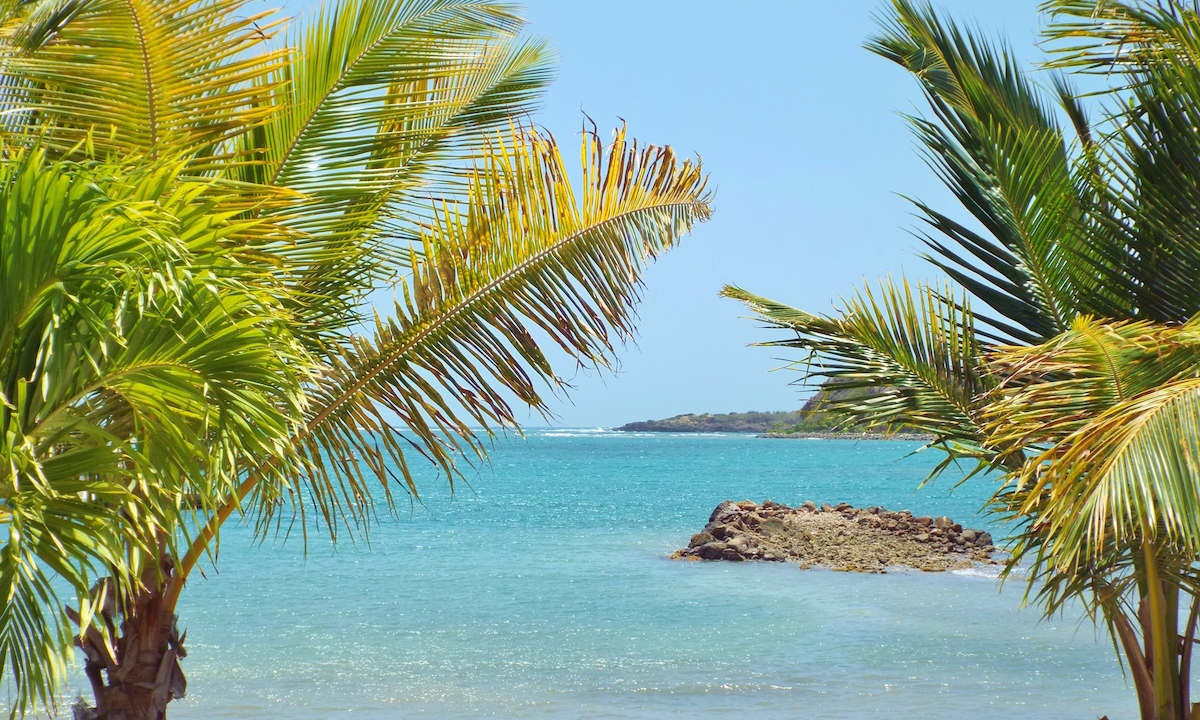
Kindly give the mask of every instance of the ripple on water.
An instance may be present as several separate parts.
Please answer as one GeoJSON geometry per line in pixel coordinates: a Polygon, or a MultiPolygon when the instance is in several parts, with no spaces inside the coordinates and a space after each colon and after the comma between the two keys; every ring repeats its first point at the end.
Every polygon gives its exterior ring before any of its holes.
{"type": "Polygon", "coordinates": [[[503,441],[493,450],[492,469],[474,476],[451,497],[443,480],[423,480],[424,506],[373,529],[371,549],[313,541],[306,559],[298,543],[252,547],[246,529],[231,528],[223,537],[221,572],[192,582],[181,605],[182,623],[188,630],[190,697],[172,706],[172,718],[332,718],[605,717],[918,718],[956,716],[980,718],[1133,716],[1136,708],[1107,643],[1073,619],[1041,623],[1035,610],[1019,611],[1020,581],[1001,594],[992,568],[936,574],[913,572],[871,576],[799,569],[783,564],[670,562],[664,558],[704,525],[712,508],[724,498],[887,506],[987,526],[974,512],[994,488],[976,479],[950,494],[950,483],[913,491],[937,459],[930,452],[905,458],[919,443],[834,441],[760,441],[745,435],[706,436],[622,434],[590,430],[532,433],[527,441],[503,441]]]}

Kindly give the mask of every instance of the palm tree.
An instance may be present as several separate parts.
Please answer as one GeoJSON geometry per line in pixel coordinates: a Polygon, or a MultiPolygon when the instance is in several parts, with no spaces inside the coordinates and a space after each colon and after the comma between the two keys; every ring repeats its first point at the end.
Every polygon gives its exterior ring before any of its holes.
{"type": "Polygon", "coordinates": [[[1200,236],[1194,222],[1200,202],[1200,139],[1193,130],[1200,107],[1200,15],[1184,3],[1128,3],[1105,0],[1047,1],[1047,42],[1052,48],[1048,91],[1035,84],[1006,50],[944,21],[928,5],[896,0],[881,32],[867,47],[911,71],[920,82],[933,116],[909,118],[931,166],[969,214],[965,222],[917,201],[927,259],[950,279],[927,284],[887,279],[850,297],[831,315],[810,314],[729,286],[724,293],[747,303],[769,325],[789,333],[770,345],[801,349],[804,375],[874,392],[831,402],[851,426],[885,428],[909,425],[933,435],[931,446],[945,452],[930,478],[966,462],[967,476],[992,471],[1003,478],[993,507],[1018,525],[1012,563],[1032,562],[1031,589],[1048,614],[1077,598],[1094,617],[1102,614],[1133,674],[1143,718],[1185,718],[1190,711],[1187,687],[1195,619],[1191,612],[1180,643],[1179,610],[1196,591],[1195,497],[1200,471],[1182,459],[1196,437],[1184,378],[1195,372],[1195,358],[1180,350],[1177,367],[1157,352],[1161,343],[1200,310],[1195,278],[1200,267],[1200,236]],[[1106,89],[1080,96],[1062,74],[1071,71],[1106,89]],[[1128,358],[1104,351],[1120,345],[1128,358]]]}
{"type": "MultiPolygon", "coordinates": [[[[523,120],[552,74],[547,45],[525,37],[513,9],[488,0],[345,0],[328,4],[294,27],[245,11],[245,0],[93,0],[84,3],[41,0],[16,5],[0,32],[4,106],[0,131],[5,147],[40,147],[52,158],[70,158],[82,148],[100,158],[136,158],[148,168],[175,162],[179,168],[166,193],[195,182],[215,187],[192,200],[238,232],[211,253],[250,268],[240,281],[271,299],[293,359],[280,382],[299,384],[296,398],[277,389],[276,412],[286,427],[279,442],[229,450],[229,475],[217,484],[201,468],[184,493],[147,481],[144,494],[177,510],[155,534],[124,541],[124,553],[139,558],[138,574],[98,559],[95,572],[114,578],[77,593],[78,636],[98,707],[79,713],[88,718],[163,717],[169,701],[183,694],[183,637],[176,632],[175,605],[193,569],[215,554],[221,524],[234,515],[250,515],[264,534],[283,511],[319,515],[333,537],[367,532],[378,502],[391,509],[395,492],[418,494],[409,465],[415,452],[454,481],[463,464],[481,460],[494,433],[517,428],[514,402],[548,416],[546,394],[564,390],[546,345],[587,367],[606,368],[617,346],[631,335],[644,266],[711,212],[699,163],[678,160],[670,149],[627,142],[622,128],[607,145],[591,130],[583,135],[582,189],[575,192],[555,141],[523,120]],[[397,297],[390,315],[371,317],[371,293],[391,285],[397,297]]],[[[0,636],[12,635],[14,648],[44,647],[44,654],[13,670],[20,713],[50,698],[67,637],[49,621],[19,622],[0,614],[0,636]]],[[[27,606],[54,607],[53,597],[27,596],[27,606]]],[[[186,265],[212,261],[201,254],[186,265]]]]}
{"type": "Polygon", "coordinates": [[[11,669],[19,689],[46,705],[63,670],[63,650],[70,647],[72,619],[102,645],[110,628],[93,622],[117,602],[137,595],[140,582],[154,583],[158,559],[175,539],[173,529],[235,487],[249,457],[273,457],[301,415],[302,381],[316,365],[288,331],[287,314],[260,281],[261,272],[236,262],[221,246],[243,239],[244,223],[229,222],[213,211],[213,184],[181,180],[178,164],[150,169],[124,163],[50,161],[35,149],[17,152],[0,165],[0,421],[3,427],[0,518],[9,536],[0,563],[0,666],[11,669]],[[54,578],[67,583],[81,601],[77,612],[57,602],[54,578]]]}

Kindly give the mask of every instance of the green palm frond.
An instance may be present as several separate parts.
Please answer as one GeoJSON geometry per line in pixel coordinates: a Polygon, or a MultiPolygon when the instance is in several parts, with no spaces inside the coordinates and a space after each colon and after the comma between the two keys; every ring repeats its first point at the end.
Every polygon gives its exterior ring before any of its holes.
{"type": "Polygon", "coordinates": [[[241,137],[240,156],[254,159],[237,167],[238,177],[259,186],[279,186],[301,193],[305,199],[277,216],[300,234],[299,241],[277,250],[287,258],[294,295],[305,300],[293,308],[323,337],[361,325],[362,300],[374,285],[406,270],[408,247],[431,221],[431,198],[466,199],[471,164],[497,132],[508,128],[512,118],[530,110],[551,77],[553,56],[545,43],[517,36],[523,25],[508,6],[474,0],[347,0],[324,5],[289,38],[289,62],[265,81],[272,86],[270,121],[241,137]]]}
{"type": "Polygon", "coordinates": [[[1050,66],[1102,75],[1108,78],[1139,74],[1147,65],[1167,58],[1200,60],[1200,17],[1195,9],[1178,2],[1154,3],[1125,2],[1121,0],[1046,0],[1041,9],[1049,18],[1044,35],[1054,54],[1050,66]]]}
{"type": "Polygon", "coordinates": [[[813,315],[728,286],[721,295],[745,302],[769,327],[794,332],[796,336],[758,344],[762,346],[796,348],[806,353],[806,358],[793,364],[805,373],[805,379],[820,378],[835,384],[840,389],[868,389],[868,394],[829,400],[824,410],[847,415],[849,425],[868,429],[904,426],[934,435],[934,443],[950,451],[954,458],[970,457],[982,461],[986,458],[980,446],[984,435],[975,417],[978,397],[990,388],[992,380],[980,366],[981,350],[968,300],[950,287],[898,284],[889,279],[881,282],[878,296],[868,288],[859,292],[833,317],[813,315]]]}
{"type": "Polygon", "coordinates": [[[1057,571],[1074,570],[1116,547],[1131,548],[1146,537],[1164,536],[1167,544],[1194,556],[1200,549],[1200,435],[1200,379],[1200,334],[1194,326],[1166,327],[1143,322],[1110,324],[1081,318],[1072,331],[1040,347],[999,349],[991,362],[996,372],[1006,377],[998,398],[985,412],[990,444],[1039,448],[1011,478],[1003,499],[1012,514],[1034,518],[1040,550],[1057,571]]]}
{"type": "Polygon", "coordinates": [[[1066,329],[1079,306],[1094,292],[1095,274],[1080,254],[1081,209],[1064,136],[1045,97],[1031,84],[1006,48],[999,48],[940,19],[929,6],[896,0],[881,35],[868,43],[867,48],[911,71],[920,82],[937,121],[909,117],[933,170],[988,234],[982,234],[921,202],[916,203],[926,222],[943,240],[925,232],[921,235],[933,254],[927,258],[995,312],[978,318],[1009,336],[1027,341],[1050,337],[1066,329]]]}
{"type": "Polygon", "coordinates": [[[223,249],[241,225],[224,221],[208,188],[177,181],[183,163],[131,172],[126,164],[48,162],[42,152],[26,152],[0,163],[0,427],[0,528],[8,538],[0,568],[0,588],[24,595],[0,615],[0,672],[12,672],[17,681],[16,711],[30,710],[50,697],[70,652],[70,633],[50,579],[57,578],[73,594],[82,631],[106,634],[113,630],[95,621],[94,584],[111,576],[114,591],[127,597],[158,565],[159,557],[235,488],[249,458],[282,457],[303,407],[302,386],[313,363],[288,332],[287,318],[257,270],[244,271],[223,249]]]}
{"type": "MultiPolygon", "coordinates": [[[[377,480],[391,503],[389,465],[400,469],[404,487],[415,496],[417,492],[403,449],[407,445],[434,462],[453,481],[458,456],[483,457],[485,450],[477,434],[518,425],[510,404],[514,399],[544,414],[548,412],[539,384],[556,391],[563,388],[542,345],[547,342],[586,366],[609,367],[615,345],[632,336],[632,309],[639,297],[643,267],[711,213],[699,164],[679,161],[670,149],[627,142],[622,129],[606,149],[595,135],[585,137],[582,197],[576,197],[556,143],[547,136],[525,128],[509,138],[498,136],[472,175],[470,201],[463,205],[441,204],[414,260],[412,275],[401,283],[394,318],[377,321],[375,337],[357,340],[336,357],[312,393],[307,430],[299,441],[309,465],[322,469],[306,479],[328,522],[338,507],[359,515],[371,501],[370,479],[377,480]],[[389,423],[394,416],[403,424],[398,432],[389,423]]],[[[260,497],[266,509],[275,497],[260,497]]]]}
{"type": "Polygon", "coordinates": [[[52,1],[31,4],[32,13],[18,13],[5,24],[0,49],[0,72],[10,80],[0,106],[5,117],[24,120],[4,125],[10,144],[26,144],[35,138],[64,151],[90,135],[98,146],[121,152],[181,152],[195,156],[197,170],[209,165],[213,156],[228,152],[228,143],[265,118],[271,109],[265,102],[273,86],[262,79],[280,65],[284,53],[263,50],[263,43],[279,24],[268,19],[270,13],[246,13],[247,0],[91,0],[69,7],[69,12],[38,12],[52,1]]]}
{"type": "Polygon", "coordinates": [[[337,223],[348,223],[353,233],[365,225],[352,222],[355,212],[378,213],[378,203],[447,175],[466,180],[463,166],[497,129],[507,127],[513,116],[527,110],[551,77],[551,56],[545,44],[516,37],[523,24],[507,6],[473,0],[346,0],[321,7],[311,21],[298,25],[289,62],[282,68],[271,101],[279,110],[269,125],[247,137],[262,165],[254,170],[259,181],[296,189],[323,204],[304,213],[313,230],[330,230],[337,223]],[[318,221],[323,214],[337,211],[332,219],[318,221]]]}
{"type": "Polygon", "coordinates": [[[462,206],[441,204],[415,258],[412,275],[401,283],[395,317],[378,321],[374,338],[355,338],[329,359],[329,366],[311,389],[305,429],[292,440],[305,461],[289,482],[251,476],[229,499],[192,548],[165,598],[173,604],[184,578],[208,550],[208,541],[223,521],[248,498],[264,524],[287,497],[303,511],[304,486],[331,530],[364,519],[378,491],[392,503],[392,481],[417,496],[406,448],[433,462],[453,483],[460,459],[483,458],[486,451],[480,435],[518,426],[511,404],[514,399],[545,415],[548,411],[539,385],[556,392],[564,387],[535,333],[580,363],[607,368],[616,345],[631,336],[644,266],[711,213],[705,178],[698,163],[679,161],[670,149],[627,142],[622,129],[607,148],[594,133],[585,136],[582,196],[576,197],[556,143],[531,129],[519,129],[511,137],[497,136],[472,174],[470,201],[462,206]]]}

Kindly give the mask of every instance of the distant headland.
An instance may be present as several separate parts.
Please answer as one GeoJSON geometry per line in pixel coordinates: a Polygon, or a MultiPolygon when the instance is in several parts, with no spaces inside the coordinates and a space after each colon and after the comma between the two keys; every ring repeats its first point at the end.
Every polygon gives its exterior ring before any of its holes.
{"type": "Polygon", "coordinates": [[[843,397],[853,392],[862,395],[863,391],[852,391],[823,387],[798,411],[783,411],[683,414],[659,420],[648,420],[629,423],[614,429],[624,432],[719,433],[753,433],[765,438],[829,438],[929,440],[932,436],[903,430],[896,432],[868,432],[844,429],[845,416],[824,410],[823,405],[830,399],[843,397]]]}
{"type": "Polygon", "coordinates": [[[658,420],[649,420],[629,423],[615,429],[619,431],[634,432],[694,432],[701,433],[714,432],[755,433],[759,434],[784,431],[804,422],[804,411],[774,411],[772,412],[752,412],[713,414],[684,414],[658,420]]]}

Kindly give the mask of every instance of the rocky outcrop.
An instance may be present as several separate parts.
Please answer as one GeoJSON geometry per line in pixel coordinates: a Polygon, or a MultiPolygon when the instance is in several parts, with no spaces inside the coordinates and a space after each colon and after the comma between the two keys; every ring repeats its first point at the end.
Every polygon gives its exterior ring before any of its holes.
{"type": "Polygon", "coordinates": [[[673,559],[742,561],[751,560],[798,562],[801,568],[824,567],[845,571],[884,572],[889,568],[906,567],[929,571],[939,571],[970,566],[975,563],[991,563],[995,551],[990,533],[965,528],[947,517],[916,517],[906,510],[895,512],[880,507],[856,508],[846,504],[817,506],[812,501],[794,508],[767,500],[761,506],[748,500],[737,503],[727,500],[716,507],[703,531],[693,536],[688,547],[672,555],[673,559]]]}

